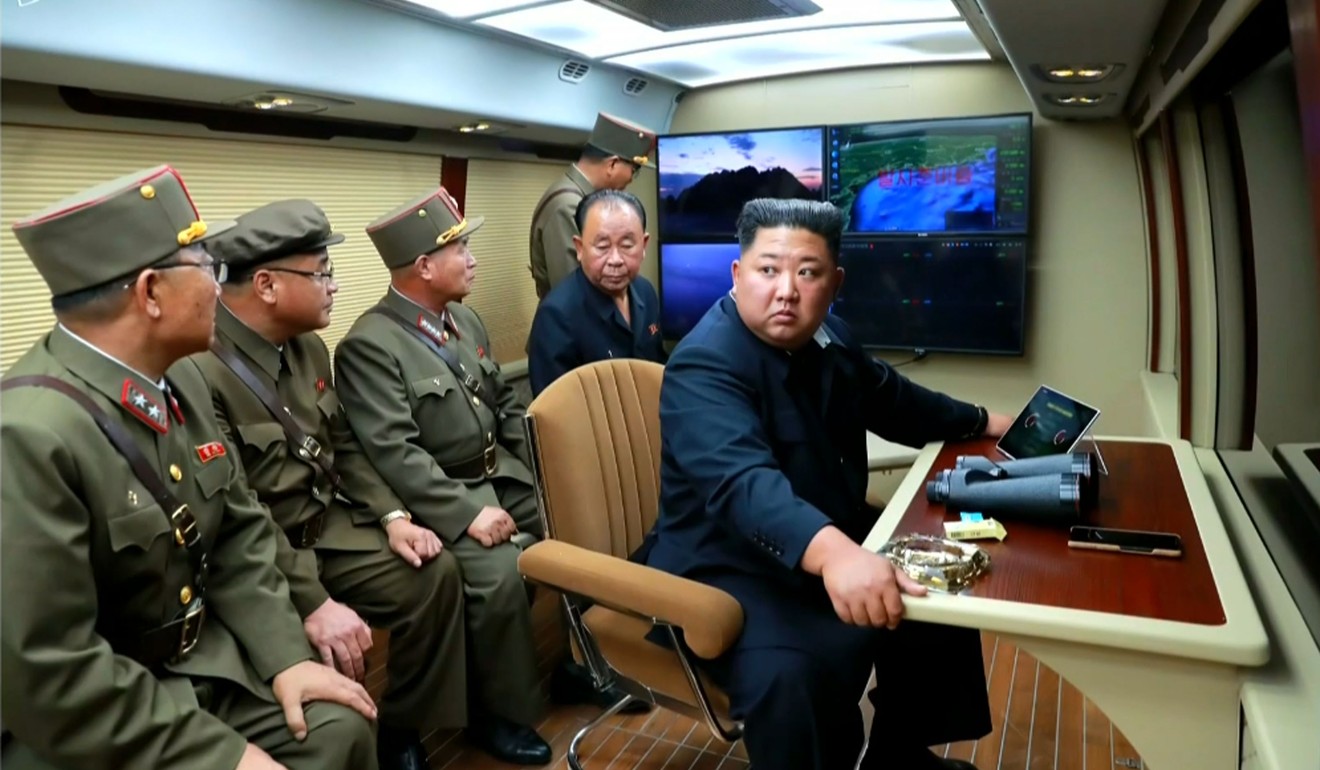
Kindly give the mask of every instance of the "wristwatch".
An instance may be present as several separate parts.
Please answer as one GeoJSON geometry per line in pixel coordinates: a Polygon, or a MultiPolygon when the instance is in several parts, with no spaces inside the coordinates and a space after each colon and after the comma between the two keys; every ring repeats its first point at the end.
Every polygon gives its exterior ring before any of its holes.
{"type": "Polygon", "coordinates": [[[380,518],[380,525],[384,528],[394,521],[400,519],[411,521],[411,514],[403,510],[395,510],[386,514],[380,518]]]}

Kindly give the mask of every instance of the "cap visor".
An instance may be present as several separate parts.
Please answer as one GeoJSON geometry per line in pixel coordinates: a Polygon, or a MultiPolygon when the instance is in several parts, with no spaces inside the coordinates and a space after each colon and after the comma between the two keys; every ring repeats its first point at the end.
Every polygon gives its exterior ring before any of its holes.
{"type": "Polygon", "coordinates": [[[211,221],[206,221],[206,233],[196,242],[204,242],[213,238],[237,226],[236,220],[215,220],[211,221]]]}
{"type": "Polygon", "coordinates": [[[345,241],[345,234],[333,233],[330,236],[308,247],[307,251],[318,251],[333,245],[339,244],[345,241]]]}
{"type": "Polygon", "coordinates": [[[468,225],[460,235],[460,237],[465,237],[470,235],[478,229],[484,224],[484,216],[475,216],[467,219],[468,225]]]}

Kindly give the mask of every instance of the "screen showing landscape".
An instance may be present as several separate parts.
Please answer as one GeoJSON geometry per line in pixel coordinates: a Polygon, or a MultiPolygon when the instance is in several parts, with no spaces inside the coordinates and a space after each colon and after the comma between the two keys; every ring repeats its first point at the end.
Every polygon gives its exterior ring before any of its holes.
{"type": "Polygon", "coordinates": [[[847,277],[830,311],[846,321],[863,347],[916,350],[1014,354],[1023,353],[1023,324],[1027,250],[1026,241],[1023,237],[959,238],[856,238],[845,240],[839,259],[847,277]]]}
{"type": "Polygon", "coordinates": [[[660,235],[663,240],[706,240],[734,235],[737,216],[747,201],[760,197],[824,200],[824,131],[821,127],[659,137],[658,144],[660,235]]]}
{"type": "Polygon", "coordinates": [[[696,244],[661,244],[660,249],[660,292],[662,296],[661,326],[667,339],[678,339],[686,335],[714,303],[732,289],[731,264],[740,256],[737,242],[696,244]]]}
{"type": "Polygon", "coordinates": [[[846,232],[920,234],[966,232],[1025,232],[1027,228],[1027,193],[1030,116],[1017,116],[835,126],[829,127],[829,199],[846,214],[846,232]]]}

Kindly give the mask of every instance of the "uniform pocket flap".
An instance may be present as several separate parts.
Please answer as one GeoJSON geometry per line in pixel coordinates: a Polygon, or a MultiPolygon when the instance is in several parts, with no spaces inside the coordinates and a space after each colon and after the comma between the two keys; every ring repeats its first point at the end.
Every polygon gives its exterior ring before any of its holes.
{"type": "Polygon", "coordinates": [[[155,539],[171,531],[171,527],[162,508],[156,504],[108,519],[107,524],[111,548],[116,551],[121,551],[131,546],[136,547],[144,551],[148,550],[155,539]]]}
{"type": "Polygon", "coordinates": [[[340,401],[336,393],[332,390],[327,390],[318,401],[318,408],[327,418],[334,419],[337,415],[340,409],[340,401]]]}
{"type": "Polygon", "coordinates": [[[437,376],[414,381],[409,385],[416,397],[421,398],[428,395],[441,396],[454,390],[455,384],[452,378],[437,376]]]}
{"type": "Polygon", "coordinates": [[[221,456],[196,469],[197,484],[205,498],[210,498],[228,485],[230,467],[227,457],[221,456]]]}
{"type": "Polygon", "coordinates": [[[272,444],[286,439],[283,427],[278,422],[262,422],[235,426],[237,432],[242,443],[260,450],[265,450],[272,444]]]}

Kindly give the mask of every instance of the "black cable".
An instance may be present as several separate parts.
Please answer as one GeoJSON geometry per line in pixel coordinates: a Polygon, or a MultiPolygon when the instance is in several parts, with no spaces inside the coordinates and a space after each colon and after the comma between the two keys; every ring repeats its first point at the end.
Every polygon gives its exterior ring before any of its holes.
{"type": "Polygon", "coordinates": [[[925,359],[929,353],[924,349],[919,348],[914,351],[915,354],[913,358],[901,362],[888,364],[892,367],[895,368],[907,365],[925,359]]]}

